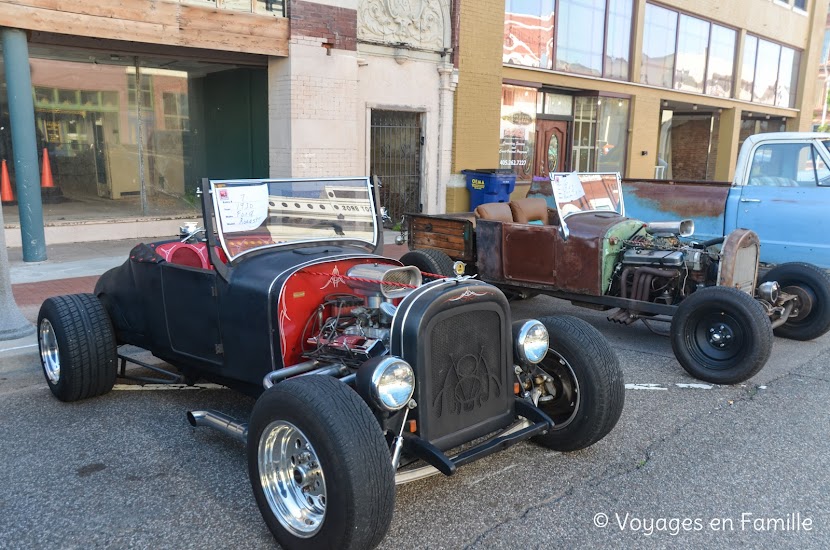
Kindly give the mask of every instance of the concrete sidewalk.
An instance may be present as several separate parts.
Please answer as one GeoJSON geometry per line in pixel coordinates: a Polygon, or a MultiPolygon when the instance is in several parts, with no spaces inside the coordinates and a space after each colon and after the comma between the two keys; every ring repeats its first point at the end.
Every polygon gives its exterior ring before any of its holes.
{"type": "MultiPolygon", "coordinates": [[[[146,238],[109,241],[87,242],[47,245],[47,261],[30,263],[22,260],[22,248],[8,248],[13,296],[25,317],[35,323],[40,306],[45,299],[51,296],[67,294],[92,292],[99,276],[106,271],[121,264],[126,261],[130,250],[139,243],[163,240],[162,238],[146,238]]],[[[384,255],[398,259],[408,250],[406,245],[394,245],[397,232],[386,230],[384,234],[384,255]]]]}

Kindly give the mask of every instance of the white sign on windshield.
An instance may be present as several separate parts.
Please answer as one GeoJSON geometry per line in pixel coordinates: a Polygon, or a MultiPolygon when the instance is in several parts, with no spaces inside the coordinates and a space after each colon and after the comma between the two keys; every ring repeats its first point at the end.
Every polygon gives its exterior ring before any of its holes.
{"type": "Polygon", "coordinates": [[[256,185],[232,186],[219,187],[215,191],[218,195],[218,209],[223,231],[227,233],[249,231],[257,228],[264,222],[268,215],[268,198],[269,192],[267,184],[258,184],[256,185]]]}
{"type": "Polygon", "coordinates": [[[560,175],[552,175],[551,181],[553,191],[557,204],[575,201],[584,196],[585,192],[577,172],[573,172],[564,176],[560,175]]]}

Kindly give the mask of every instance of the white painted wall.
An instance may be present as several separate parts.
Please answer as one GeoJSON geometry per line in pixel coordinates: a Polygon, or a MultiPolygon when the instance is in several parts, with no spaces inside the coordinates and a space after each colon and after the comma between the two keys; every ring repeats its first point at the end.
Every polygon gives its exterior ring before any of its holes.
{"type": "MultiPolygon", "coordinates": [[[[448,57],[414,47],[400,47],[358,42],[358,52],[324,48],[322,37],[291,37],[288,58],[272,58],[269,62],[269,156],[271,177],[369,176],[371,108],[421,112],[422,133],[426,139],[421,151],[422,161],[421,201],[427,214],[445,212],[446,186],[450,179],[453,100],[456,78],[448,57]]],[[[448,0],[427,0],[445,21],[440,34],[447,48],[450,42],[448,0]]],[[[379,0],[317,0],[322,4],[366,11],[369,4],[379,0]]]]}
{"type": "Polygon", "coordinates": [[[355,52],[339,50],[328,50],[321,46],[321,39],[304,38],[291,40],[288,58],[272,58],[269,62],[269,148],[270,172],[272,177],[305,177],[366,175],[359,155],[357,146],[359,126],[356,117],[357,89],[357,64],[355,52]]]}
{"type": "Polygon", "coordinates": [[[382,55],[364,51],[359,47],[361,61],[358,73],[358,89],[357,112],[360,126],[359,131],[358,154],[362,160],[365,174],[369,174],[370,154],[370,115],[372,109],[422,112],[421,123],[425,142],[421,149],[422,163],[421,167],[422,177],[421,198],[425,211],[434,211],[437,206],[435,199],[437,184],[437,156],[439,117],[439,94],[440,80],[437,68],[440,57],[436,55],[434,60],[408,60],[401,64],[388,54],[382,55]]]}

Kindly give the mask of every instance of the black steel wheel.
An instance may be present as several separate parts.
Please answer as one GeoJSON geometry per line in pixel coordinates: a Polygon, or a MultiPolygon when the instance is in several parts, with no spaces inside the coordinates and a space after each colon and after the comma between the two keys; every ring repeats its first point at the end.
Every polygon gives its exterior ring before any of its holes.
{"type": "Polygon", "coordinates": [[[282,547],[288,549],[362,549],[376,547],[386,534],[393,514],[395,495],[395,483],[389,448],[377,420],[363,400],[347,385],[333,378],[322,376],[308,376],[281,382],[261,395],[254,407],[248,431],[247,452],[249,475],[257,505],[269,529],[282,547]]]}
{"type": "Polygon", "coordinates": [[[585,448],[599,441],[613,429],[621,414],[624,404],[624,377],[617,358],[604,336],[587,322],[570,316],[553,316],[540,319],[549,332],[550,343],[548,353],[538,366],[552,379],[546,383],[546,394],[541,397],[538,405],[556,424],[547,434],[535,437],[535,441],[548,448],[560,451],[574,451],[585,448]]]}
{"type": "Polygon", "coordinates": [[[830,331],[830,275],[824,270],[814,265],[805,263],[786,263],[775,267],[764,275],[762,282],[777,281],[782,292],[797,295],[798,301],[791,316],[783,325],[774,329],[774,333],[778,336],[791,339],[805,341],[817,338],[830,331]]]}
{"type": "Polygon", "coordinates": [[[672,347],[676,357],[685,370],[694,377],[707,382],[719,384],[736,384],[751,378],[765,365],[771,353],[773,336],[770,322],[762,306],[751,296],[737,289],[725,287],[709,287],[694,292],[681,303],[672,320],[671,331],[672,347]]]}
{"type": "Polygon", "coordinates": [[[70,402],[105,394],[113,388],[117,372],[117,345],[111,321],[99,299],[93,294],[75,294],[48,298],[41,306],[38,317],[38,343],[41,363],[46,380],[54,396],[63,401],[70,402]]]}
{"type": "Polygon", "coordinates": [[[416,249],[406,253],[399,259],[404,265],[417,267],[421,272],[431,273],[445,277],[454,277],[453,260],[444,252],[434,249],[416,249]]]}

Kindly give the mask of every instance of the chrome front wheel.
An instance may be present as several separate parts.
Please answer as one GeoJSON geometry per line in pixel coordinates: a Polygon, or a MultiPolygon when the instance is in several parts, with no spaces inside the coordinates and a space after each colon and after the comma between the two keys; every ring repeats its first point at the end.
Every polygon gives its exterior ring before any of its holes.
{"type": "Polygon", "coordinates": [[[249,477],[257,504],[265,522],[281,547],[287,550],[309,550],[314,549],[363,550],[373,548],[383,539],[391,521],[395,495],[394,474],[389,447],[377,419],[361,397],[342,381],[326,376],[305,376],[282,381],[263,393],[255,404],[249,425],[247,447],[249,477]]]}
{"type": "Polygon", "coordinates": [[[59,348],[56,334],[51,322],[45,318],[40,322],[38,335],[39,339],[41,360],[44,371],[47,378],[52,384],[57,384],[60,378],[60,363],[59,348]]]}
{"type": "Polygon", "coordinates": [[[111,390],[116,380],[117,368],[117,343],[112,324],[102,303],[94,294],[76,294],[47,298],[41,306],[38,317],[38,343],[42,368],[49,388],[58,399],[69,402],[101,395],[111,390]]]}
{"type": "Polygon", "coordinates": [[[285,529],[300,538],[309,538],[319,531],[325,518],[326,508],[326,483],[317,453],[304,433],[292,423],[282,420],[271,422],[265,429],[260,438],[258,453],[258,463],[262,488],[266,499],[275,516],[285,529]]]}

